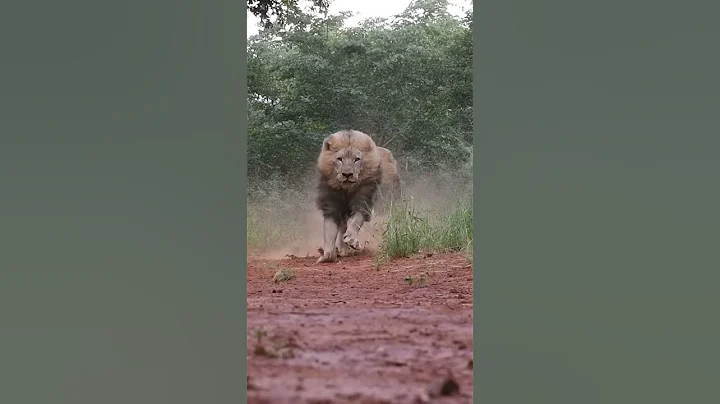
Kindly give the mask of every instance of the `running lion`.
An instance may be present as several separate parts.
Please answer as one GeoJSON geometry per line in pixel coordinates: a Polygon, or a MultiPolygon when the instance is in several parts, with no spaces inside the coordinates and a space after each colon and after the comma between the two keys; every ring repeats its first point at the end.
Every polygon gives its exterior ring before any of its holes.
{"type": "Polygon", "coordinates": [[[360,228],[366,222],[370,221],[379,187],[388,188],[392,197],[399,195],[400,185],[397,163],[390,150],[377,146],[370,136],[362,132],[353,130],[344,130],[335,133],[324,139],[317,163],[319,173],[318,194],[316,202],[323,215],[323,224],[324,240],[321,255],[316,263],[336,262],[338,254],[342,255],[361,248],[358,238],[360,228]]]}

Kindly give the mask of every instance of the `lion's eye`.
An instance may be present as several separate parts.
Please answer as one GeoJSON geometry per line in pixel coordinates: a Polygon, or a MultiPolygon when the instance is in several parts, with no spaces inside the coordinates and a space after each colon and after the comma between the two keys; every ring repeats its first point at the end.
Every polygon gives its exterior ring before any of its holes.
{"type": "Polygon", "coordinates": [[[337,162],[338,161],[342,162],[342,158],[337,158],[337,162]]]}
{"type": "Polygon", "coordinates": [[[361,161],[360,160],[360,159],[361,158],[357,157],[355,158],[355,162],[361,161]]]}

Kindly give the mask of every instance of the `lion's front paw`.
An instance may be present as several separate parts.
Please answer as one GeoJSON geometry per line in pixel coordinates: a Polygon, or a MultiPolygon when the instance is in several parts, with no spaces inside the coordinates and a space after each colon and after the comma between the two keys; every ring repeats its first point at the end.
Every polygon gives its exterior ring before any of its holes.
{"type": "Polygon", "coordinates": [[[355,250],[361,250],[360,241],[358,240],[358,236],[357,232],[354,232],[350,230],[348,230],[344,235],[343,240],[346,244],[355,250]]]}
{"type": "Polygon", "coordinates": [[[336,247],[337,248],[338,256],[342,257],[351,255],[354,252],[352,248],[343,242],[342,244],[336,247]]]}
{"type": "Polygon", "coordinates": [[[332,251],[324,251],[316,262],[316,264],[323,263],[328,263],[336,261],[337,257],[337,253],[333,247],[332,251]]]}

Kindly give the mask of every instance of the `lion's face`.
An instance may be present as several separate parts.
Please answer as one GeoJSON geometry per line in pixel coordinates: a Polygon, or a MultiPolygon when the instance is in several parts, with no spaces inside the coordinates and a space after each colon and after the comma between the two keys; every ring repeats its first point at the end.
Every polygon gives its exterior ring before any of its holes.
{"type": "Polygon", "coordinates": [[[363,166],[363,160],[364,154],[359,150],[352,148],[348,148],[337,152],[334,156],[334,166],[337,182],[343,186],[351,186],[359,180],[360,173],[363,166]]]}
{"type": "Polygon", "coordinates": [[[363,183],[374,179],[380,169],[380,163],[381,159],[376,146],[371,137],[359,131],[348,130],[336,132],[325,139],[318,160],[317,166],[325,181],[330,187],[338,189],[351,190],[363,183]]]}

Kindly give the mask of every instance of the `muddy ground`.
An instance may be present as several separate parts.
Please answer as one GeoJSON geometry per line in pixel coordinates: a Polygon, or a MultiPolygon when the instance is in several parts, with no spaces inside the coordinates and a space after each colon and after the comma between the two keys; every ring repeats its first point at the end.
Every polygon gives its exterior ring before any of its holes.
{"type": "Polygon", "coordinates": [[[444,254],[412,259],[396,260],[376,270],[371,256],[348,257],[337,263],[314,265],[316,257],[270,260],[254,257],[248,259],[247,293],[248,395],[248,403],[472,403],[472,368],[473,348],[472,333],[473,277],[471,265],[463,254],[444,254]],[[295,274],[293,279],[274,278],[278,271],[282,274],[295,274]]]}

